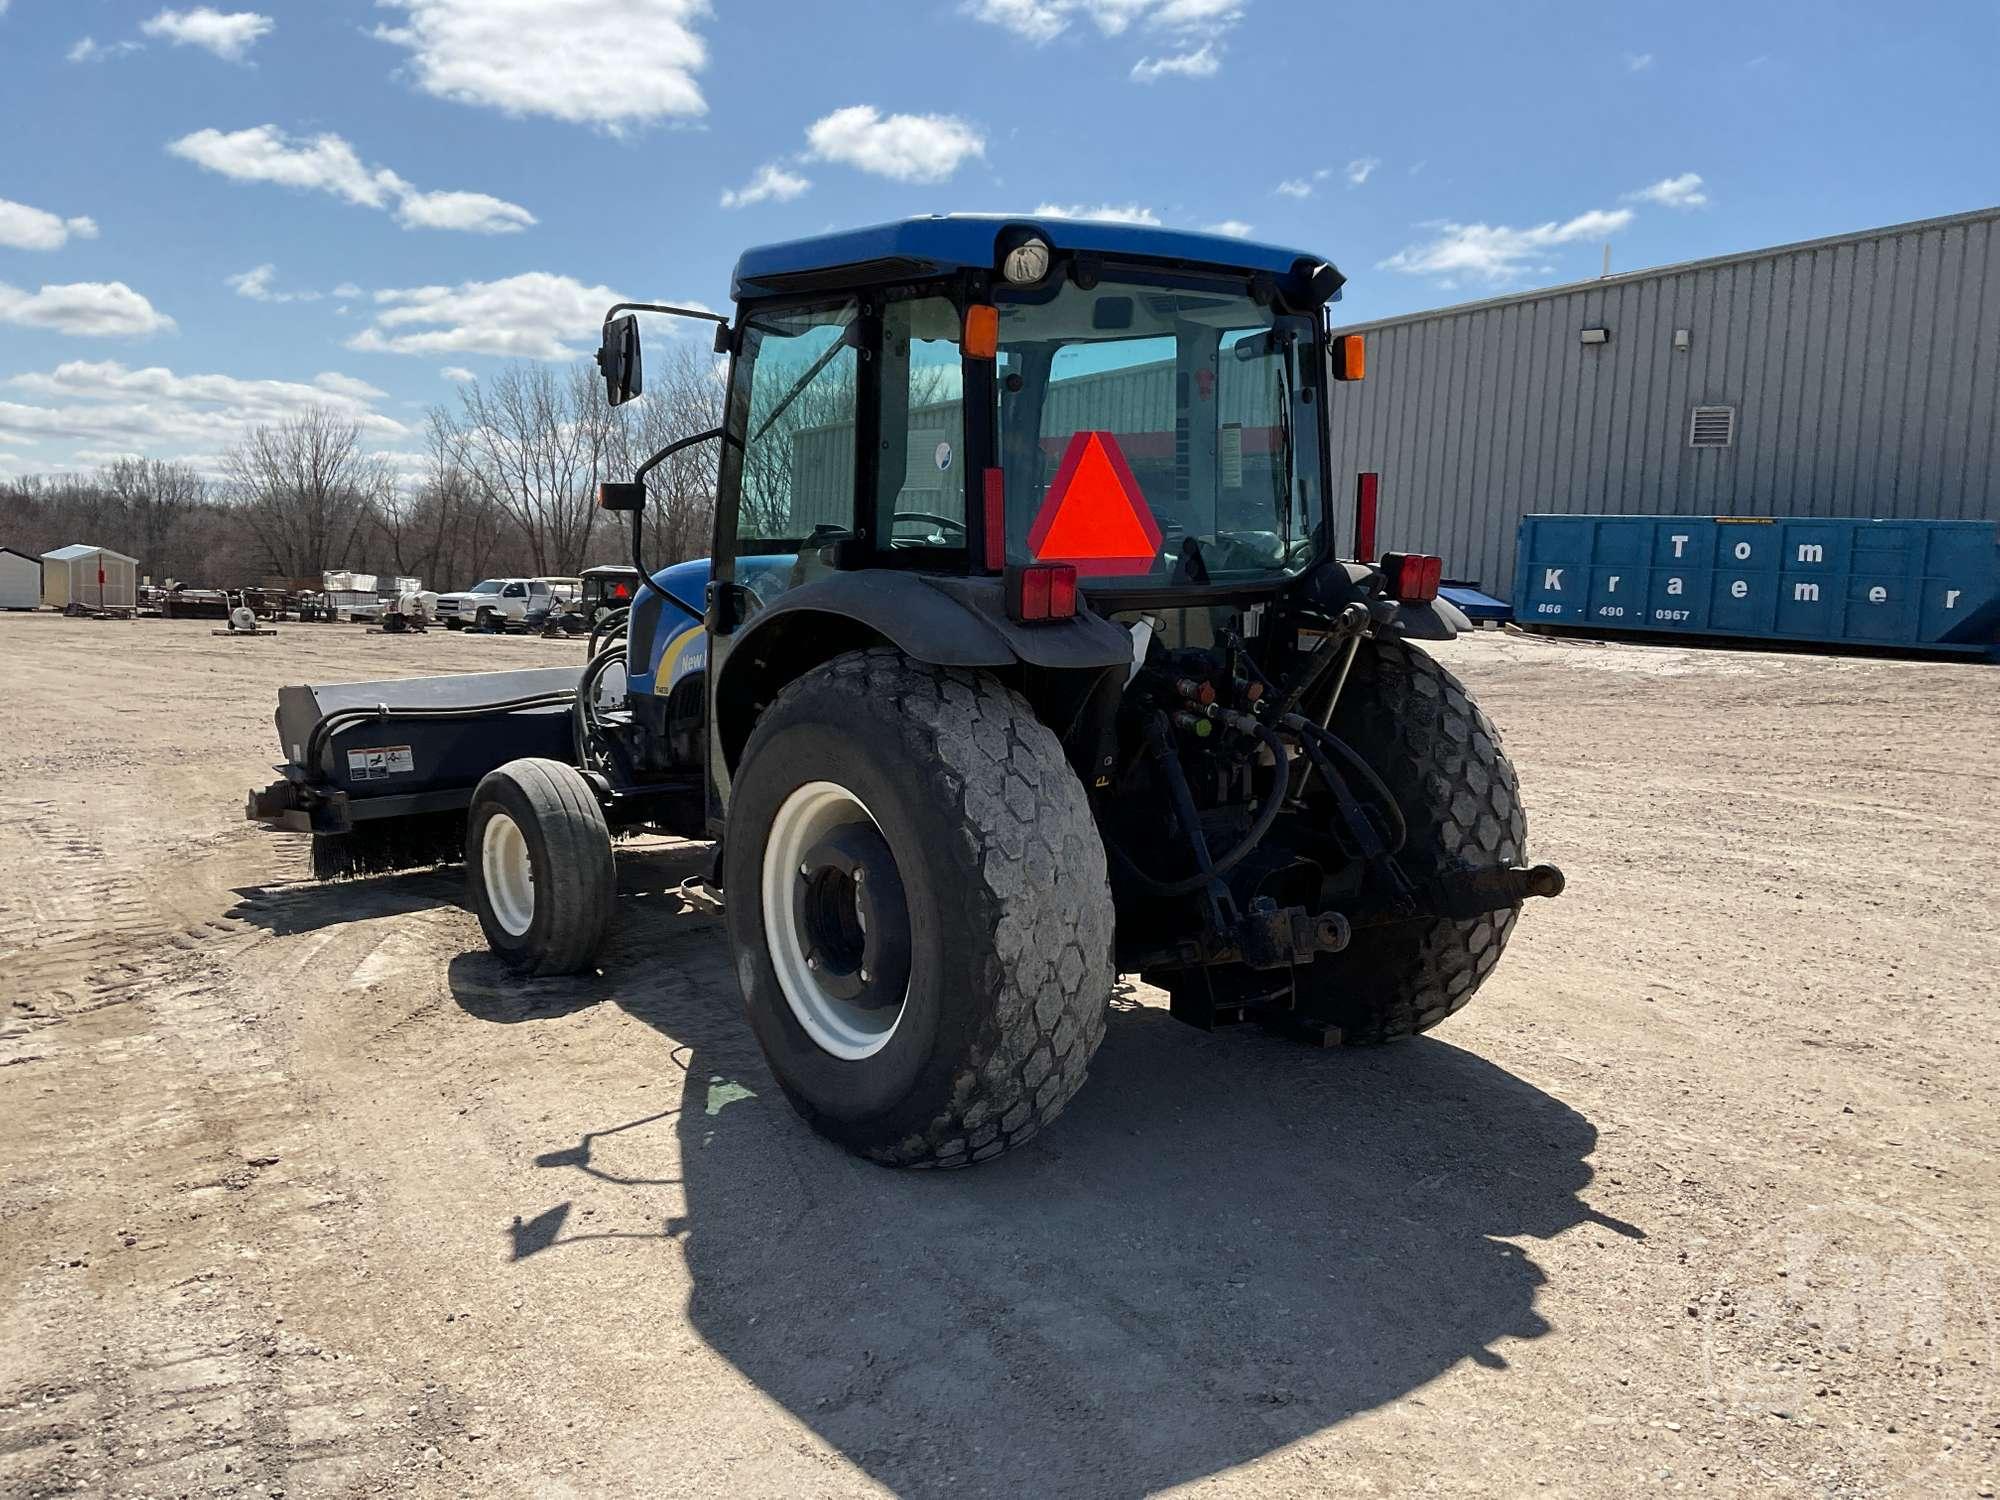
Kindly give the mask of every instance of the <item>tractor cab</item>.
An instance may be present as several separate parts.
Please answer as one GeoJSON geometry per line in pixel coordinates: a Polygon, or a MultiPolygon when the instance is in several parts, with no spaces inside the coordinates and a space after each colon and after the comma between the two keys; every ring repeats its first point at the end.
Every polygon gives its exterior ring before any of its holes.
{"type": "MultiPolygon", "coordinates": [[[[1254,604],[1299,579],[1331,554],[1328,385],[1362,375],[1359,341],[1330,337],[1326,313],[1344,278],[1314,255],[1230,238],[1113,224],[944,215],[746,251],[733,276],[738,316],[718,329],[717,347],[731,355],[726,426],[702,438],[722,443],[717,531],[705,600],[717,801],[768,678],[756,668],[729,682],[736,637],[776,604],[805,618],[765,625],[791,670],[801,633],[837,644],[868,634],[898,642],[945,593],[974,602],[979,652],[1025,662],[1129,655],[1126,634],[1082,624],[1145,609],[1254,604]]],[[[633,612],[632,685],[663,700],[676,687],[666,655],[676,614],[665,596],[633,612]]],[[[637,308],[614,308],[599,358],[613,405],[642,390],[637,308]]],[[[608,504],[639,504],[642,486],[606,486],[608,504]]]]}

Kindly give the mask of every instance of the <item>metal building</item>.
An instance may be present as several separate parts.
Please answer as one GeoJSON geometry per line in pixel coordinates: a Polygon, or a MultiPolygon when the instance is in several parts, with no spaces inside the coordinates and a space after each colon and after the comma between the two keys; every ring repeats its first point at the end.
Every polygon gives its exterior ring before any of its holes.
{"type": "Polygon", "coordinates": [[[1610,277],[1340,329],[1367,334],[1367,381],[1336,388],[1333,404],[1335,493],[1365,470],[1380,473],[1381,546],[1443,554],[1448,574],[1511,595],[1519,518],[1533,512],[2000,520],[2000,208],[1610,277]]]}

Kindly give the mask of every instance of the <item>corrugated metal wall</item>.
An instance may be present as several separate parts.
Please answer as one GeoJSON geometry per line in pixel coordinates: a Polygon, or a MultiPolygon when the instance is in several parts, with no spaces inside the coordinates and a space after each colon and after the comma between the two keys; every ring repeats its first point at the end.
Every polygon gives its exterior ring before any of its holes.
{"type": "Polygon", "coordinates": [[[1474,579],[1503,597],[1511,591],[1517,523],[1525,512],[2000,519],[2000,208],[1366,325],[1369,372],[1363,384],[1333,387],[1333,456],[1336,496],[1352,496],[1355,472],[1381,472],[1382,546],[1442,553],[1450,576],[1474,579]],[[1689,448],[1690,413],[1697,404],[1736,407],[1736,442],[1728,449],[1689,448]],[[1609,343],[1584,346],[1578,335],[1586,327],[1609,328],[1609,343]],[[1673,348],[1678,329],[1689,331],[1689,349],[1673,348]]]}

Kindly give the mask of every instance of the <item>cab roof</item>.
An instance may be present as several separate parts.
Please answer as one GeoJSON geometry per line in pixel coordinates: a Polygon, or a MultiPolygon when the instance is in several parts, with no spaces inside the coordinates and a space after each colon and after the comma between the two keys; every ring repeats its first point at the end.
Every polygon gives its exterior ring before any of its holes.
{"type": "Polygon", "coordinates": [[[913,218],[751,248],[739,257],[732,280],[732,298],[739,300],[847,285],[921,279],[962,270],[991,270],[997,265],[999,237],[1007,230],[1033,229],[1057,251],[1207,266],[1287,277],[1324,259],[1308,252],[1228,236],[1120,223],[1035,216],[952,214],[913,218]]]}

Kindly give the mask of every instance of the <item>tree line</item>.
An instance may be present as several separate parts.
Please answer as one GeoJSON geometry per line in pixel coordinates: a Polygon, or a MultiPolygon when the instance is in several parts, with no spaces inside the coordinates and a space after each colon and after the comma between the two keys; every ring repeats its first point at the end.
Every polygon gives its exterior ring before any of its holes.
{"type": "MultiPolygon", "coordinates": [[[[597,482],[628,477],[645,457],[672,440],[721,425],[724,390],[713,361],[688,347],[670,345],[650,364],[647,396],[617,411],[607,407],[591,365],[516,364],[461,387],[456,404],[433,406],[426,415],[423,453],[414,466],[368,450],[360,423],[338,409],[316,405],[248,431],[211,474],[171,459],[125,456],[90,473],[0,477],[0,544],[34,555],[77,541],[136,556],[141,576],[214,587],[312,584],[329,569],[419,577],[431,589],[451,590],[490,576],[569,576],[595,564],[630,560],[627,520],[596,509],[597,482]]],[[[685,449],[649,474],[645,561],[654,567],[707,553],[711,528],[719,444],[685,449]]]]}

